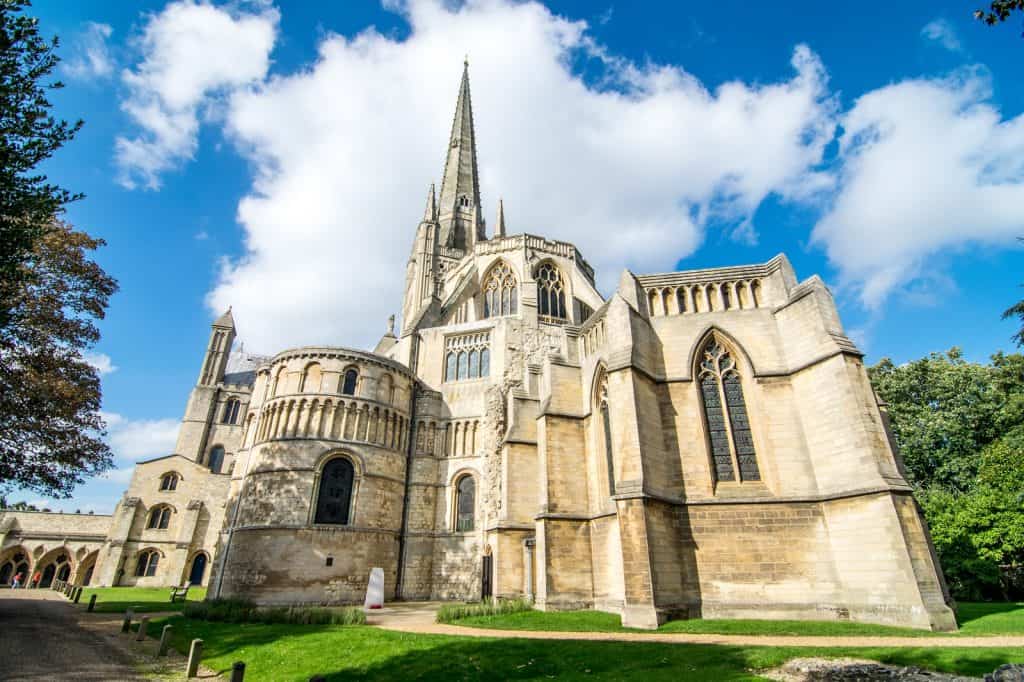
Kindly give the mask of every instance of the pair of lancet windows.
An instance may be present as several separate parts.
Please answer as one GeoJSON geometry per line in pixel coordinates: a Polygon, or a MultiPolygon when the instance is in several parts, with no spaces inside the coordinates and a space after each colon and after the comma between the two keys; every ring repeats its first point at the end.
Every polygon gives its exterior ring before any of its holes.
{"type": "Polygon", "coordinates": [[[135,572],[136,577],[150,577],[155,576],[157,570],[159,559],[159,553],[154,550],[145,550],[138,557],[135,572]]]}
{"type": "Polygon", "coordinates": [[[161,491],[175,491],[180,477],[175,473],[167,473],[161,477],[161,481],[159,489],[161,491]]]}
{"type": "Polygon", "coordinates": [[[169,506],[158,506],[151,510],[148,518],[147,529],[158,529],[163,530],[168,528],[172,510],[169,506]]]}
{"type": "Polygon", "coordinates": [[[238,419],[241,402],[235,398],[230,398],[225,404],[222,416],[222,423],[232,425],[236,424],[238,419]]]}
{"type": "Polygon", "coordinates": [[[760,476],[751,428],[746,407],[741,379],[736,362],[731,351],[716,338],[712,337],[703,348],[699,359],[698,380],[714,474],[717,481],[760,481],[760,476]]]}

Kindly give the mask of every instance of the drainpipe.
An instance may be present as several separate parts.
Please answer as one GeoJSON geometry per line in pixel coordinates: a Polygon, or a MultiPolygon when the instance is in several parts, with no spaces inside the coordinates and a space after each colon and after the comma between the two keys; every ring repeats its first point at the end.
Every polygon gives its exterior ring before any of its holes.
{"type": "Polygon", "coordinates": [[[406,465],[402,517],[399,538],[399,558],[396,573],[396,599],[404,599],[405,564],[407,557],[408,545],[406,536],[408,531],[409,501],[411,490],[411,481],[413,458],[415,449],[416,413],[416,402],[418,394],[418,382],[416,375],[418,364],[419,340],[419,333],[414,333],[411,342],[411,370],[413,374],[410,408],[409,433],[407,440],[406,465]]]}

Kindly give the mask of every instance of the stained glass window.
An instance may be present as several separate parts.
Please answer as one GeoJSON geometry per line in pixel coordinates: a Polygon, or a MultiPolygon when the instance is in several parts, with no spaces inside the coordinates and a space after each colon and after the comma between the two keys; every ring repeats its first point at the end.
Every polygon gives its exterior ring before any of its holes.
{"type": "Polygon", "coordinates": [[[740,377],[734,360],[729,351],[713,338],[704,348],[699,373],[699,382],[709,443],[716,481],[732,481],[737,479],[737,467],[739,480],[744,481],[761,480],[740,377]]]}
{"type": "Polygon", "coordinates": [[[321,475],[315,518],[315,523],[347,525],[349,521],[349,514],[354,476],[354,469],[352,463],[346,458],[337,458],[332,460],[325,466],[321,475]]]}

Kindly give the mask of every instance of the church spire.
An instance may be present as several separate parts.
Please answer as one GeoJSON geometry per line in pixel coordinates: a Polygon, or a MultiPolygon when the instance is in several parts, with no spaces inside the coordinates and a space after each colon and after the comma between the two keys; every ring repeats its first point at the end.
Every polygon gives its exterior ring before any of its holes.
{"type": "Polygon", "coordinates": [[[467,60],[465,62],[452,126],[438,208],[441,229],[439,241],[441,245],[470,250],[476,241],[486,238],[482,233],[483,223],[481,216],[476,149],[467,60]]]}

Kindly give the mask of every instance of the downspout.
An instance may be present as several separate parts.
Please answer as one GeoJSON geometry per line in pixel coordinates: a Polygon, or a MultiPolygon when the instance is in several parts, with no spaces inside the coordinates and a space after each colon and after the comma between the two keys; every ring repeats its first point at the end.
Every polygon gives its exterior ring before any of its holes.
{"type": "Polygon", "coordinates": [[[415,333],[412,337],[411,344],[411,370],[413,374],[410,409],[409,431],[407,441],[406,463],[402,518],[399,537],[399,559],[396,574],[396,599],[404,599],[404,591],[405,567],[407,556],[408,545],[406,537],[408,530],[409,502],[411,491],[411,482],[413,458],[415,449],[416,411],[416,403],[418,395],[418,382],[416,375],[418,364],[419,340],[419,334],[415,333]]]}

